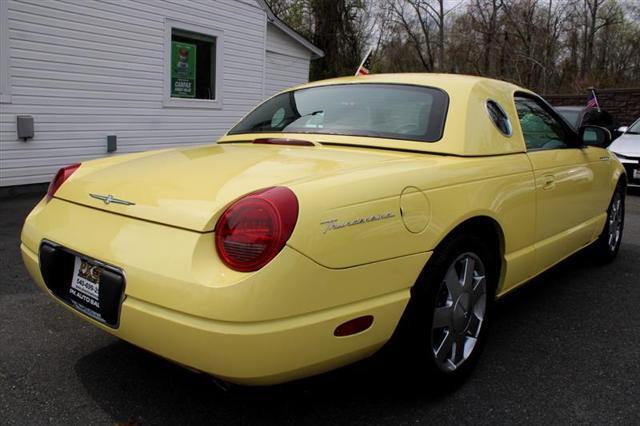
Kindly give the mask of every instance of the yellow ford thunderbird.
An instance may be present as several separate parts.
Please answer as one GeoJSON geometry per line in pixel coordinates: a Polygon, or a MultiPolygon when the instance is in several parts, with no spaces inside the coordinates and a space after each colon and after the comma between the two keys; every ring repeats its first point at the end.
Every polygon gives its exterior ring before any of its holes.
{"type": "Polygon", "coordinates": [[[53,178],[46,196],[27,217],[22,234],[21,254],[32,277],[45,292],[83,319],[116,336],[177,363],[233,383],[255,385],[274,384],[324,372],[372,355],[390,341],[419,378],[445,383],[460,383],[476,363],[490,324],[494,301],[575,252],[590,246],[597,258],[609,262],[619,250],[624,220],[625,170],[607,148],[611,135],[599,127],[583,127],[578,134],[541,98],[528,90],[504,82],[468,76],[405,74],[336,79],[307,84],[274,96],[254,109],[214,145],[114,156],[65,167],[53,178]]]}

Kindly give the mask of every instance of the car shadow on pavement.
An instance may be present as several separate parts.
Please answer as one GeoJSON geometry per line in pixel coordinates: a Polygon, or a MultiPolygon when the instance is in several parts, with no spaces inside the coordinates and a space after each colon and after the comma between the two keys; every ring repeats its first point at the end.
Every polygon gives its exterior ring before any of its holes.
{"type": "Polygon", "coordinates": [[[368,407],[368,414],[376,419],[378,410],[400,402],[436,400],[440,397],[427,390],[410,389],[390,376],[385,359],[374,357],[326,374],[286,384],[266,387],[249,387],[233,386],[224,390],[210,376],[191,371],[122,341],[117,341],[78,360],[75,369],[78,377],[90,395],[115,422],[124,424],[191,423],[253,424],[258,423],[297,423],[304,418],[310,422],[325,423],[351,408],[364,404],[368,407]]]}
{"type": "MultiPolygon", "coordinates": [[[[440,395],[427,385],[417,388],[407,386],[408,381],[393,374],[385,358],[377,356],[333,372],[283,385],[253,388],[239,387],[226,391],[219,388],[209,376],[192,372],[122,341],[118,341],[82,357],[76,364],[76,373],[91,397],[117,423],[129,424],[182,423],[296,423],[305,418],[305,423],[362,422],[393,421],[394,417],[408,410],[428,411],[447,416],[459,413],[466,402],[470,405],[467,420],[488,421],[473,406],[473,400],[482,403],[503,397],[535,401],[537,386],[543,402],[550,397],[545,386],[557,387],[577,373],[566,367],[584,355],[580,343],[568,342],[563,354],[558,358],[557,346],[558,340],[585,337],[574,330],[563,330],[558,324],[573,321],[572,315],[582,316],[581,307],[567,317],[566,303],[577,297],[584,301],[586,293],[598,291],[597,287],[584,288],[581,277],[597,275],[608,276],[607,269],[592,263],[586,253],[578,253],[496,304],[495,319],[487,347],[475,373],[461,389],[448,395],[440,395]],[[552,365],[540,360],[555,355],[556,360],[552,365]],[[528,361],[532,356],[537,362],[528,361]]],[[[625,246],[621,254],[623,258],[634,258],[640,254],[640,246],[625,246]]],[[[596,331],[586,330],[587,336],[596,331]]]]}

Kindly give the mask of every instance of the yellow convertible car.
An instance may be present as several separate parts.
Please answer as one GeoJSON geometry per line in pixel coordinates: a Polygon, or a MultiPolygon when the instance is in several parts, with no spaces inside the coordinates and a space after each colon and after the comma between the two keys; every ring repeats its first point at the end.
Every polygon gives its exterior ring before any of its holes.
{"type": "Polygon", "coordinates": [[[110,157],[64,167],[55,176],[44,199],[30,213],[23,228],[21,249],[27,269],[42,289],[81,318],[118,337],[175,362],[234,383],[254,385],[274,384],[324,372],[369,356],[391,341],[420,378],[444,383],[458,383],[472,370],[486,338],[494,301],[580,249],[591,246],[599,260],[612,260],[618,251],[623,230],[626,177],[624,169],[607,148],[611,135],[599,127],[583,127],[578,134],[538,95],[514,85],[485,78],[430,74],[401,74],[336,79],[303,85],[270,98],[245,117],[215,144],[110,157]]]}

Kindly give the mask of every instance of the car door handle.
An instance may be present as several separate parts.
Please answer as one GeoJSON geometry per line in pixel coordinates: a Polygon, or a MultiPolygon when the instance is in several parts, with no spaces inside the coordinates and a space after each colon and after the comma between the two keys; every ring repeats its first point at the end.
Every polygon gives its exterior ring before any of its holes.
{"type": "Polygon", "coordinates": [[[541,187],[545,190],[551,190],[555,188],[555,177],[551,175],[547,175],[543,177],[543,187],[541,187]]]}

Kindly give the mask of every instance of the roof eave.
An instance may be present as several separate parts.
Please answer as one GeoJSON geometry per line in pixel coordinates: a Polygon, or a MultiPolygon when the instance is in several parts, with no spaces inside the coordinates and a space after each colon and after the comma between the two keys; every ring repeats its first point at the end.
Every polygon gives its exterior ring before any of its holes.
{"type": "Polygon", "coordinates": [[[266,12],[268,22],[274,25],[296,41],[312,53],[311,60],[318,59],[324,57],[324,51],[320,49],[276,16],[268,5],[264,0],[256,0],[266,12]]]}

